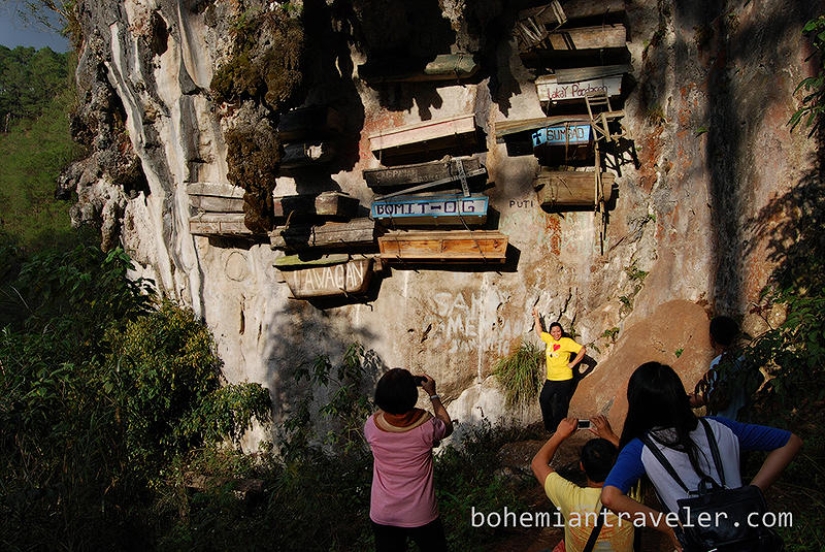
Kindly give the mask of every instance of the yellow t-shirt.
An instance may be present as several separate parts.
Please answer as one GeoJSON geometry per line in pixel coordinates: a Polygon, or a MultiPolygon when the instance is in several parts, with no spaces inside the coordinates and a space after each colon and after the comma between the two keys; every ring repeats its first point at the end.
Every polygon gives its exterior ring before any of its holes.
{"type": "Polygon", "coordinates": [[[565,381],[573,378],[573,372],[568,366],[572,355],[578,354],[582,347],[572,339],[567,337],[562,337],[559,341],[555,340],[551,334],[542,331],[541,336],[542,341],[546,343],[546,356],[547,372],[546,379],[553,381],[565,381]]]}
{"type": "MultiPolygon", "coordinates": [[[[598,513],[601,506],[600,499],[601,489],[588,487],[584,488],[564,479],[557,472],[551,472],[546,478],[544,487],[547,496],[560,511],[565,520],[565,540],[566,552],[582,552],[596,523],[598,513]]],[[[593,552],[633,552],[634,527],[631,521],[627,519],[620,520],[616,515],[605,509],[604,520],[593,552]]]]}

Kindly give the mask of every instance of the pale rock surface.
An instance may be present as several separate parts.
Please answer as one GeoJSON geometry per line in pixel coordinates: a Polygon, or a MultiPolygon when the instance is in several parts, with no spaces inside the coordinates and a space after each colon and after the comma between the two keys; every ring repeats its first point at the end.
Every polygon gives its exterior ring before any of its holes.
{"type": "MultiPolygon", "coordinates": [[[[639,164],[624,163],[617,170],[618,197],[609,217],[603,255],[597,240],[599,219],[587,210],[553,215],[540,209],[531,183],[539,164],[532,156],[510,157],[491,131],[497,121],[543,116],[532,80],[536,76],[522,65],[513,40],[477,29],[500,29],[509,13],[503,1],[478,2],[470,22],[465,2],[441,1],[443,32],[455,33],[452,48],[479,51],[487,68],[478,82],[378,89],[351,80],[366,54],[353,46],[336,54],[337,81],[311,83],[306,101],[324,101],[341,92],[357,103],[347,115],[361,133],[355,160],[323,178],[323,183],[350,193],[368,207],[372,197],[360,171],[381,165],[369,149],[368,133],[379,129],[471,112],[486,134],[491,204],[515,254],[508,265],[461,270],[395,267],[384,272],[377,295],[365,301],[328,306],[293,300],[273,262],[282,254],[267,244],[190,235],[186,185],[195,182],[228,182],[226,133],[233,125],[265,116],[268,109],[249,100],[233,106],[214,102],[209,84],[217,67],[231,59],[230,26],[243,9],[280,9],[277,2],[224,2],[153,0],[81,1],[83,38],[77,80],[84,104],[75,122],[77,137],[90,146],[90,157],[67,171],[60,183],[62,193],[78,192],[74,221],[100,223],[104,248],[121,242],[137,264],[136,276],[152,277],[163,294],[191,307],[213,330],[229,381],[258,381],[271,390],[277,420],[285,415],[295,394],[311,391],[294,385],[289,370],[327,353],[336,364],[349,344],[358,341],[389,366],[403,366],[433,375],[452,415],[465,424],[479,421],[536,422],[539,409],[509,413],[491,375],[493,363],[534,337],[530,312],[537,305],[547,323],[558,320],[587,346],[598,367],[580,385],[570,412],[576,416],[604,411],[620,429],[627,376],[640,363],[653,358],[674,364],[690,388],[711,359],[706,326],[710,313],[746,314],[772,272],[766,242],[775,220],[760,218],[764,208],[811,170],[815,152],[803,132],[790,133],[785,124],[799,104],[792,91],[810,69],[800,31],[805,21],[823,10],[821,5],[762,0],[731,7],[729,15],[703,3],[638,1],[627,4],[634,86],[627,97],[624,122],[632,138],[639,164]]],[[[274,194],[287,195],[308,185],[281,175],[274,194]]],[[[303,9],[319,12],[340,2],[306,2],[303,9]]],[[[404,40],[390,32],[400,23],[387,13],[387,40],[404,40]]],[[[332,36],[350,25],[338,22],[327,30],[332,36]]]]}

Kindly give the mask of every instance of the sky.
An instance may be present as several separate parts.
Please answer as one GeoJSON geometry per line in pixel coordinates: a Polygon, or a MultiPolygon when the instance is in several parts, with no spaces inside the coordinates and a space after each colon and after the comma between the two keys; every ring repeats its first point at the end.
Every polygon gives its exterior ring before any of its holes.
{"type": "Polygon", "coordinates": [[[19,46],[32,47],[38,49],[48,46],[54,51],[62,53],[70,50],[69,42],[57,32],[47,29],[41,23],[24,21],[15,10],[15,2],[5,2],[0,0],[0,45],[12,48],[19,46]]]}

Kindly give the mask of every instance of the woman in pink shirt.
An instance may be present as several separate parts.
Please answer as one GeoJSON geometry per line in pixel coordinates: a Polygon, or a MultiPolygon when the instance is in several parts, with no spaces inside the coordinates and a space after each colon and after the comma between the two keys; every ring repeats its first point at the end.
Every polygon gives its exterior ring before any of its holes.
{"type": "Polygon", "coordinates": [[[381,409],[367,420],[364,430],[366,439],[371,448],[374,462],[370,512],[377,552],[402,552],[406,550],[408,537],[412,539],[422,552],[442,552],[447,550],[444,530],[440,519],[433,486],[433,448],[453,431],[452,422],[436,391],[435,381],[427,375],[413,376],[407,369],[395,368],[385,373],[377,384],[374,402],[381,409]],[[418,385],[429,395],[435,415],[415,407],[418,397],[418,385]]]}

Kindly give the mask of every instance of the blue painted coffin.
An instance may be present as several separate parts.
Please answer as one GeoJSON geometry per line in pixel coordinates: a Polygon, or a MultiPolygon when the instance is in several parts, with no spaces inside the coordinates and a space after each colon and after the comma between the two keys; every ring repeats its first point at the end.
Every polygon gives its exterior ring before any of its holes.
{"type": "Polygon", "coordinates": [[[489,198],[482,194],[477,194],[466,196],[459,194],[419,196],[398,196],[374,201],[371,206],[371,218],[384,222],[389,222],[395,225],[426,225],[443,226],[448,225],[461,226],[480,225],[486,222],[489,202],[489,198]]]}
{"type": "Polygon", "coordinates": [[[567,123],[569,124],[555,125],[540,129],[532,133],[532,139],[534,155],[538,158],[542,165],[554,165],[563,164],[573,161],[584,161],[592,159],[595,150],[592,129],[590,124],[567,123]]]}
{"type": "Polygon", "coordinates": [[[590,124],[575,124],[573,125],[563,125],[553,126],[537,130],[532,135],[533,147],[543,146],[590,145],[592,142],[592,130],[590,124]]]}

